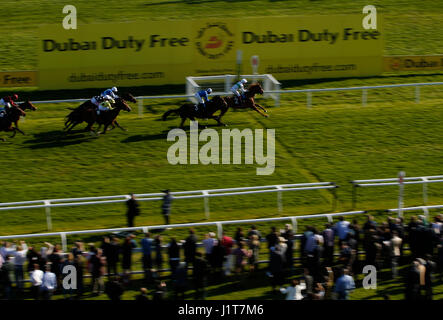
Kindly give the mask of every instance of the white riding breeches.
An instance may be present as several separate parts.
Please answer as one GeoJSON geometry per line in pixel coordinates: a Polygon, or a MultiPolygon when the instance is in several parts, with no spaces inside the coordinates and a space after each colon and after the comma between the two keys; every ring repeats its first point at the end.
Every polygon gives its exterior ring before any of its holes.
{"type": "Polygon", "coordinates": [[[198,103],[202,103],[203,105],[204,102],[201,96],[197,93],[195,94],[195,98],[196,98],[198,103]]]}

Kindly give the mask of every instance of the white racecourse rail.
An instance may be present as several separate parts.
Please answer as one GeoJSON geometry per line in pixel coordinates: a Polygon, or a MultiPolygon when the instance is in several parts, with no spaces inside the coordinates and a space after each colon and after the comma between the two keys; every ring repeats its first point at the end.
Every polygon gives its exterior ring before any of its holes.
{"type": "MultiPolygon", "coordinates": [[[[339,187],[334,182],[316,182],[314,183],[304,183],[275,185],[216,189],[201,190],[170,192],[174,200],[187,199],[203,198],[206,217],[208,220],[210,216],[209,198],[214,197],[219,197],[252,194],[277,192],[277,203],[279,212],[281,212],[283,207],[282,200],[282,192],[291,191],[316,190],[323,189],[334,189],[339,187]]],[[[131,195],[115,195],[113,196],[104,196],[76,198],[54,199],[39,200],[16,202],[0,203],[0,211],[15,210],[20,210],[45,208],[46,213],[47,225],[48,231],[52,230],[51,208],[58,207],[94,205],[122,203],[129,199],[131,195]]],[[[143,194],[135,194],[138,201],[159,201],[163,199],[163,193],[147,193],[143,194]]],[[[335,192],[333,206],[335,207],[335,192]]]]}
{"type": "MultiPolygon", "coordinates": [[[[384,179],[376,179],[358,180],[354,180],[350,181],[352,185],[353,210],[355,209],[357,200],[357,187],[369,187],[392,186],[401,186],[399,178],[388,178],[384,179]]],[[[403,177],[403,185],[422,184],[423,186],[423,203],[426,207],[428,198],[427,191],[427,187],[429,183],[443,183],[443,175],[436,175],[432,176],[408,177],[403,177]]]]}
{"type": "MultiPolygon", "coordinates": [[[[352,215],[359,215],[367,213],[367,211],[354,211],[334,213],[305,215],[285,217],[238,220],[193,223],[162,225],[122,228],[101,229],[73,231],[30,234],[0,236],[0,240],[17,239],[34,238],[60,236],[62,244],[63,252],[67,250],[67,235],[91,234],[95,234],[115,232],[135,231],[139,230],[146,233],[150,230],[172,228],[170,229],[185,228],[192,228],[204,226],[216,226],[218,238],[222,236],[223,229],[223,225],[235,224],[254,223],[269,222],[290,221],[293,227],[294,233],[297,233],[297,221],[299,220],[317,218],[325,218],[332,223],[334,217],[352,215]]],[[[403,208],[404,211],[410,211],[423,210],[427,214],[429,209],[439,209],[443,208],[443,205],[434,205],[432,206],[427,206],[403,208]]],[[[387,212],[397,212],[398,209],[388,209],[387,212]]]]}
{"type": "MultiPolygon", "coordinates": [[[[290,93],[306,93],[307,95],[306,103],[307,107],[312,107],[312,93],[315,92],[340,91],[362,90],[362,105],[365,106],[367,102],[367,91],[374,89],[394,88],[401,87],[415,87],[415,99],[416,103],[420,103],[420,87],[425,86],[443,85],[443,82],[429,82],[427,83],[419,83],[397,84],[370,86],[353,87],[331,88],[306,89],[294,90],[274,90],[264,91],[265,94],[269,94],[276,95],[290,93]]],[[[139,96],[135,98],[138,100],[138,110],[139,116],[143,116],[143,100],[152,99],[161,99],[184,98],[193,98],[193,94],[186,94],[184,95],[174,95],[152,96],[139,96]]],[[[34,101],[32,103],[39,104],[59,103],[70,102],[77,102],[81,103],[89,99],[72,99],[56,100],[34,101]]],[[[230,95],[230,92],[219,92],[218,94],[230,95]]]]}

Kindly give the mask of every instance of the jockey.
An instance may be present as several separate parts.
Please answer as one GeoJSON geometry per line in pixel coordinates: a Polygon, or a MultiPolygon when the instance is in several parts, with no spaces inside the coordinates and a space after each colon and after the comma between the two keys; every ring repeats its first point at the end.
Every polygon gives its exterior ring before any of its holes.
{"type": "Polygon", "coordinates": [[[231,88],[231,93],[232,91],[237,98],[237,101],[240,102],[241,100],[241,94],[245,93],[246,91],[244,87],[244,84],[248,83],[246,79],[242,79],[242,80],[238,82],[231,88]],[[239,92],[240,90],[241,92],[241,93],[239,92]]]}
{"type": "Polygon", "coordinates": [[[108,89],[101,93],[101,95],[103,98],[104,96],[106,100],[109,100],[109,98],[106,98],[108,96],[113,99],[117,99],[118,97],[118,95],[116,94],[118,91],[116,87],[112,87],[111,89],[108,89]]]}
{"type": "Polygon", "coordinates": [[[100,115],[100,111],[108,111],[113,109],[112,104],[115,103],[114,99],[113,99],[108,96],[110,98],[106,99],[106,98],[98,105],[97,114],[98,115],[100,115]]]}
{"type": "Polygon", "coordinates": [[[18,100],[18,95],[16,94],[11,95],[13,96],[7,96],[3,98],[0,99],[0,117],[2,117],[6,114],[7,110],[13,106],[15,107],[19,107],[18,106],[14,101],[18,100]]]}
{"type": "Polygon", "coordinates": [[[210,101],[208,96],[212,93],[212,89],[210,88],[209,88],[205,90],[201,90],[196,93],[195,96],[198,102],[198,103],[195,108],[198,109],[198,105],[201,104],[204,106],[202,107],[206,107],[205,103],[210,101]]]}
{"type": "Polygon", "coordinates": [[[104,96],[103,98],[100,94],[100,96],[95,96],[90,100],[95,106],[99,107],[99,106],[104,100],[104,96]]]}

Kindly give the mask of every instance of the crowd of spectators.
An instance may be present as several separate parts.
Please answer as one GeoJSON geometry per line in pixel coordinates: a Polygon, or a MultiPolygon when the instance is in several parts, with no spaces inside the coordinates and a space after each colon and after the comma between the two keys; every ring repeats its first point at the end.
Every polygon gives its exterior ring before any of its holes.
{"type": "Polygon", "coordinates": [[[196,299],[205,299],[207,283],[243,279],[261,272],[269,279],[275,298],[295,300],[349,299],[351,293],[356,287],[357,275],[362,274],[364,266],[373,265],[378,270],[390,270],[388,276],[404,283],[405,298],[411,300],[432,299],[432,289],[437,277],[443,280],[443,215],[437,216],[430,223],[424,216],[412,217],[407,224],[400,218],[389,217],[384,223],[378,223],[369,214],[365,223],[361,226],[356,220],[348,221],[342,216],[334,223],[327,223],[321,230],[313,226],[307,226],[302,234],[296,236],[290,223],[280,230],[273,226],[264,236],[254,225],[247,230],[238,227],[232,238],[223,232],[218,239],[215,233],[209,232],[200,240],[192,228],[183,241],[172,237],[165,243],[162,235],[146,233],[139,242],[132,233],[122,239],[116,235],[106,236],[98,246],[77,241],[68,252],[64,252],[59,244],[46,243],[38,250],[22,241],[16,243],[4,242],[0,248],[0,293],[4,299],[22,298],[27,294],[35,299],[51,299],[55,292],[67,299],[81,298],[85,294],[99,295],[105,294],[112,300],[120,300],[122,296],[134,283],[132,277],[135,247],[141,252],[141,261],[144,272],[143,284],[136,299],[140,301],[151,300],[184,299],[187,290],[193,290],[196,299]],[[75,286],[65,286],[66,266],[72,267],[76,272],[75,286]],[[260,267],[260,258],[268,261],[266,267],[260,267]],[[86,276],[90,277],[90,287],[85,285],[86,276]],[[24,286],[24,278],[29,279],[30,286],[24,286]],[[265,241],[267,250],[262,245],[265,241]]]}

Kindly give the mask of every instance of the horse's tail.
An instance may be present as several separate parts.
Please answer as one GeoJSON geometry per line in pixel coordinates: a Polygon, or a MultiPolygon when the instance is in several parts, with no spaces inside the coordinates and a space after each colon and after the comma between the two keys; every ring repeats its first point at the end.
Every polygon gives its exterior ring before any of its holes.
{"type": "Polygon", "coordinates": [[[179,110],[180,109],[172,109],[167,111],[163,114],[162,119],[164,121],[165,121],[169,115],[173,113],[177,114],[179,110]]]}

